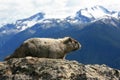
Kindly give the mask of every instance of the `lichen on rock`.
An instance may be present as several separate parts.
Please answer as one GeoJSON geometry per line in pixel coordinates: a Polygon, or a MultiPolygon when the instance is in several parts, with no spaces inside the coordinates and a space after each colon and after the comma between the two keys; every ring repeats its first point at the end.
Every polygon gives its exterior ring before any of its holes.
{"type": "Polygon", "coordinates": [[[52,59],[44,58],[30,57],[26,57],[24,58],[13,58],[7,61],[3,62],[0,63],[0,80],[120,80],[120,71],[116,69],[111,68],[105,65],[86,65],[79,63],[76,61],[72,61],[60,59],[52,59]]]}

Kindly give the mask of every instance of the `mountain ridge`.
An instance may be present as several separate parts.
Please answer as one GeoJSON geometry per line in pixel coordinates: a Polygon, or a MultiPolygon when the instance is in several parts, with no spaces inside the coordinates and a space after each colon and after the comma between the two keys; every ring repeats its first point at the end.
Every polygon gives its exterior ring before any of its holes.
{"type": "MultiPolygon", "coordinates": [[[[101,19],[107,19],[111,17],[111,18],[115,18],[119,20],[119,18],[120,12],[114,11],[110,11],[102,6],[98,5],[94,6],[93,7],[80,9],[80,10],[76,12],[75,16],[69,16],[63,19],[57,18],[55,19],[57,22],[66,21],[70,23],[77,23],[77,22],[82,24],[85,23],[83,24],[87,23],[97,21],[101,19]]],[[[11,24],[11,25],[15,25],[16,26],[15,30],[13,27],[14,31],[18,32],[17,31],[19,32],[24,30],[38,23],[42,23],[46,22],[47,23],[52,22],[54,18],[44,18],[45,13],[41,12],[38,13],[33,15],[29,17],[24,19],[20,19],[16,21],[17,22],[11,24]]],[[[6,27],[7,27],[8,24],[0,28],[0,31],[2,28],[3,32],[1,33],[4,33],[10,31],[9,28],[8,31],[4,31],[7,30],[7,28],[3,28],[6,27]]]]}

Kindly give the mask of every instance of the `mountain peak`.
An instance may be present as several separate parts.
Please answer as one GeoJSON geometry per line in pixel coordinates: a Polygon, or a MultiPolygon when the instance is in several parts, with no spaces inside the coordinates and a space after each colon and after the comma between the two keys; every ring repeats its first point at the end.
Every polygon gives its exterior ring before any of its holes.
{"type": "Polygon", "coordinates": [[[109,10],[102,6],[98,5],[97,6],[91,7],[91,9],[96,10],[100,10],[107,14],[111,14],[111,12],[109,10]]]}
{"type": "Polygon", "coordinates": [[[31,20],[36,19],[36,20],[40,20],[40,19],[44,18],[45,13],[42,13],[40,12],[28,18],[31,20]]]}
{"type": "MultiPolygon", "coordinates": [[[[113,11],[109,11],[109,10],[102,6],[97,5],[97,6],[90,7],[82,9],[79,10],[76,14],[76,18],[78,19],[87,20],[87,22],[90,21],[98,19],[105,16],[112,16],[118,12],[113,11]]],[[[115,15],[114,17],[116,17],[115,15]]]]}
{"type": "Polygon", "coordinates": [[[40,12],[30,17],[23,19],[17,20],[17,22],[22,22],[36,20],[34,21],[40,20],[44,18],[45,13],[40,12]]]}
{"type": "Polygon", "coordinates": [[[44,18],[45,13],[40,12],[30,17],[23,19],[17,20],[15,24],[17,26],[17,30],[18,28],[21,32],[22,31],[33,25],[39,21],[40,20],[44,18]]]}

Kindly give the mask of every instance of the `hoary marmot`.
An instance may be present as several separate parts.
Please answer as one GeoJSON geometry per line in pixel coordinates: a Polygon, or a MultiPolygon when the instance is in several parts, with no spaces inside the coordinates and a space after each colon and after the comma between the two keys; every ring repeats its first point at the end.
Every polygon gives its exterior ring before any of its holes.
{"type": "Polygon", "coordinates": [[[70,37],[66,37],[57,39],[47,38],[31,38],[23,42],[19,48],[17,48],[13,54],[5,58],[5,60],[8,60],[12,58],[21,58],[29,56],[34,57],[45,58],[60,59],[64,59],[65,55],[70,52],[78,49],[82,47],[81,46],[79,42],[74,39],[70,37]]]}

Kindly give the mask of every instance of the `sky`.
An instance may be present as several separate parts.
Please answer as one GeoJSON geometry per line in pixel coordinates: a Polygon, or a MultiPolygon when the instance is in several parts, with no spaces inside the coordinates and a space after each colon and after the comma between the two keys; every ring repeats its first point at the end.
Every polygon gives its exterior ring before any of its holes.
{"type": "Polygon", "coordinates": [[[45,17],[50,18],[64,18],[68,16],[73,15],[79,10],[83,8],[90,7],[97,5],[99,5],[103,6],[108,9],[116,11],[120,11],[120,0],[0,0],[0,25],[2,24],[11,23],[19,19],[21,19],[26,18],[35,14],[39,12],[44,12],[46,14],[45,17]]]}

